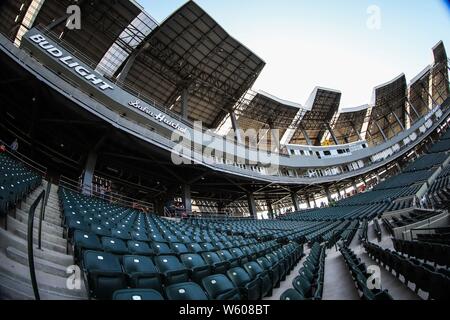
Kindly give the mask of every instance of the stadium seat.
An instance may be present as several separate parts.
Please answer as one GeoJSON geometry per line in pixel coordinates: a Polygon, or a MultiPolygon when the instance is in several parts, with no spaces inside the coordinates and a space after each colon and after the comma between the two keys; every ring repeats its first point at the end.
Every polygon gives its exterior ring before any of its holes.
{"type": "Polygon", "coordinates": [[[119,255],[123,255],[129,253],[128,249],[124,241],[120,239],[108,237],[103,237],[102,240],[101,239],[104,251],[119,255]]]}
{"type": "Polygon", "coordinates": [[[95,234],[84,232],[80,230],[76,230],[73,237],[74,249],[74,253],[75,261],[82,257],[83,251],[87,250],[98,251],[102,251],[103,247],[98,238],[95,234]]]}
{"type": "Polygon", "coordinates": [[[280,297],[280,300],[307,300],[303,295],[296,290],[291,288],[282,293],[280,297]]]}
{"type": "Polygon", "coordinates": [[[172,243],[171,246],[172,249],[176,255],[181,256],[179,255],[183,254],[189,253],[189,251],[185,244],[181,243],[172,243]]]}
{"type": "Polygon", "coordinates": [[[122,290],[119,290],[113,293],[113,300],[132,300],[137,301],[142,300],[153,301],[164,300],[163,296],[157,291],[149,289],[126,289],[122,290]]]}
{"type": "Polygon", "coordinates": [[[226,272],[230,267],[230,262],[228,261],[224,261],[220,258],[218,254],[214,252],[205,252],[201,254],[206,263],[208,263],[212,268],[212,272],[214,273],[221,274],[225,274],[226,272]]]}
{"type": "Polygon", "coordinates": [[[85,251],[83,255],[83,268],[87,276],[90,293],[92,297],[99,299],[111,299],[114,292],[118,290],[126,288],[126,280],[125,275],[122,271],[122,268],[118,257],[110,253],[94,251],[85,251]]]}
{"type": "Polygon", "coordinates": [[[154,255],[154,251],[150,248],[147,242],[133,241],[128,241],[127,245],[128,247],[128,251],[133,255],[137,255],[152,256],[154,255]]]}
{"type": "Polygon", "coordinates": [[[188,268],[190,272],[190,276],[193,281],[197,283],[201,283],[201,280],[211,274],[211,266],[205,262],[201,256],[197,254],[181,254],[180,258],[183,264],[188,268]]]}
{"type": "Polygon", "coordinates": [[[167,244],[167,243],[156,242],[152,242],[151,245],[156,255],[175,255],[175,253],[167,244]]]}
{"type": "Polygon", "coordinates": [[[189,282],[189,272],[187,268],[179,261],[177,257],[173,256],[156,256],[155,259],[155,263],[157,267],[164,276],[164,284],[168,285],[185,282],[189,282]]]}
{"type": "Polygon", "coordinates": [[[210,299],[215,300],[240,300],[241,298],[239,291],[233,284],[226,276],[221,274],[213,275],[207,277],[202,280],[202,286],[206,291],[210,299]]]}
{"type": "Polygon", "coordinates": [[[277,265],[272,264],[272,262],[265,257],[261,257],[257,259],[258,264],[266,271],[267,271],[272,281],[272,287],[275,288],[279,287],[280,283],[280,275],[279,270],[277,265]]]}
{"type": "Polygon", "coordinates": [[[262,298],[268,296],[272,295],[272,282],[268,272],[264,271],[262,267],[257,262],[253,261],[251,261],[244,265],[244,267],[247,272],[253,280],[259,279],[260,280],[261,288],[261,294],[262,298]]]}
{"type": "Polygon", "coordinates": [[[230,265],[230,267],[236,267],[240,265],[239,262],[239,258],[237,257],[233,257],[229,251],[227,250],[218,250],[217,253],[221,260],[224,261],[228,262],[230,265]]]}
{"type": "Polygon", "coordinates": [[[145,232],[141,231],[135,231],[131,232],[131,238],[135,241],[139,241],[148,242],[150,240],[148,236],[145,232]]]}
{"type": "Polygon", "coordinates": [[[169,300],[183,301],[194,300],[194,301],[209,300],[206,294],[203,290],[198,284],[192,282],[183,283],[175,284],[169,286],[165,288],[166,295],[169,300]]]}
{"type": "Polygon", "coordinates": [[[240,267],[236,267],[231,269],[227,271],[227,276],[240,291],[242,298],[246,300],[257,300],[261,299],[261,285],[259,279],[252,280],[250,276],[244,269],[240,267]]]}
{"type": "Polygon", "coordinates": [[[131,236],[128,230],[121,229],[119,228],[120,229],[115,229],[111,230],[111,237],[112,237],[124,240],[131,240],[131,236]]]}
{"type": "Polygon", "coordinates": [[[130,286],[134,288],[153,289],[162,292],[162,283],[160,274],[156,267],[150,258],[145,256],[123,256],[123,265],[124,271],[128,277],[130,286]]]}

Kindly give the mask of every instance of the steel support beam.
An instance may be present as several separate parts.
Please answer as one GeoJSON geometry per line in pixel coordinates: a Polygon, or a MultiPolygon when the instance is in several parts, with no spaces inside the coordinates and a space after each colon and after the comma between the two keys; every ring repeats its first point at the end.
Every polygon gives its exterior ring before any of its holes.
{"type": "Polygon", "coordinates": [[[308,145],[313,146],[313,144],[305,129],[301,128],[301,131],[308,145]]]}
{"type": "Polygon", "coordinates": [[[249,212],[251,217],[255,219],[257,218],[257,211],[255,198],[253,193],[249,192],[248,194],[247,192],[247,197],[249,212]]]}
{"type": "Polygon", "coordinates": [[[339,145],[339,142],[335,134],[334,133],[334,132],[329,124],[330,123],[326,123],[325,125],[331,136],[335,145],[339,145]]]}
{"type": "Polygon", "coordinates": [[[291,197],[294,208],[297,213],[300,209],[300,206],[298,196],[296,192],[291,191],[291,197]]]}

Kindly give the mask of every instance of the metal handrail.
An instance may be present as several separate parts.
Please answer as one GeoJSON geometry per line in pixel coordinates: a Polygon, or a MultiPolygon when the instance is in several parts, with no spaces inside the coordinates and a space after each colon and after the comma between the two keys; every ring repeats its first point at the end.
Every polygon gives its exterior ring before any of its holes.
{"type": "MultiPolygon", "coordinates": [[[[105,200],[105,199],[97,195],[92,192],[92,187],[86,184],[80,185],[80,183],[74,180],[61,175],[59,185],[64,188],[77,192],[81,192],[85,191],[89,193],[93,197],[100,199],[105,200]]],[[[133,208],[135,204],[136,205],[147,207],[151,207],[152,205],[151,203],[132,198],[116,193],[112,192],[108,194],[112,202],[116,202],[127,207],[133,208]]]]}
{"type": "Polygon", "coordinates": [[[27,236],[28,256],[30,275],[34,294],[36,300],[40,300],[39,291],[35,273],[34,254],[33,238],[34,234],[34,223],[35,213],[36,209],[40,202],[42,202],[41,206],[39,222],[38,239],[38,249],[41,250],[42,232],[42,221],[44,217],[45,211],[45,205],[44,205],[46,194],[46,190],[43,190],[31,206],[29,211],[28,220],[28,232],[27,236]]]}

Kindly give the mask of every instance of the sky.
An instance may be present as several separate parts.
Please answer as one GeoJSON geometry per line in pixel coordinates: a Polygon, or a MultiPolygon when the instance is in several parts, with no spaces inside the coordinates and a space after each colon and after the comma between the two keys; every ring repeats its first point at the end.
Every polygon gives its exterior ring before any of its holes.
{"type": "MultiPolygon", "coordinates": [[[[266,62],[265,67],[255,84],[254,89],[263,90],[280,98],[305,105],[311,92],[317,86],[338,90],[342,92],[341,109],[356,107],[370,102],[374,87],[389,81],[404,73],[409,81],[427,66],[433,62],[432,47],[441,40],[450,51],[450,1],[446,0],[285,0],[196,0],[198,4],[232,36],[246,46],[266,62]]],[[[184,0],[138,0],[148,13],[160,23],[187,1],[184,0]]]]}

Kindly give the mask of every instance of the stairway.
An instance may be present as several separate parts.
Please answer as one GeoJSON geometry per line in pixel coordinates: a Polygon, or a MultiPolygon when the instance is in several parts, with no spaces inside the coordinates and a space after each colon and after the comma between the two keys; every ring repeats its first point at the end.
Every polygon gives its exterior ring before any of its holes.
{"type": "Polygon", "coordinates": [[[350,272],[340,252],[338,252],[334,247],[327,251],[327,256],[325,262],[325,274],[324,281],[323,300],[360,300],[359,296],[350,272]]]}
{"type": "MultiPolygon", "coordinates": [[[[80,290],[67,290],[66,281],[70,275],[66,271],[68,267],[74,264],[72,256],[66,254],[67,241],[64,239],[59,206],[58,189],[57,185],[51,185],[48,201],[45,212],[45,218],[42,224],[42,250],[37,249],[40,205],[38,206],[34,223],[34,258],[37,280],[41,299],[58,300],[74,300],[87,299],[86,289],[82,280],[80,290]]],[[[47,189],[47,183],[45,180],[42,185],[30,194],[21,204],[14,215],[8,216],[8,230],[0,229],[0,299],[34,299],[28,263],[27,239],[28,217],[29,209],[42,191],[47,189]]]]}

